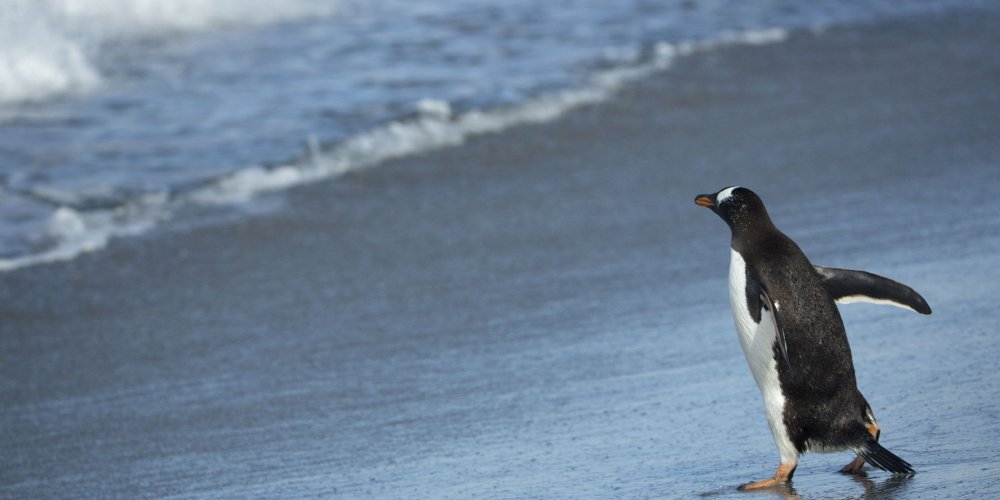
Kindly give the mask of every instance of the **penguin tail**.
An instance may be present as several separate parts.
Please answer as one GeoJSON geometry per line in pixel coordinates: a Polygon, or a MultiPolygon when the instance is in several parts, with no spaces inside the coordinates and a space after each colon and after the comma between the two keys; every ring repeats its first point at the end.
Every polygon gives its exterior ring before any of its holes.
{"type": "Polygon", "coordinates": [[[869,439],[863,446],[855,450],[858,456],[871,465],[885,471],[895,474],[900,474],[913,475],[915,471],[910,464],[880,445],[875,439],[869,439]]]}

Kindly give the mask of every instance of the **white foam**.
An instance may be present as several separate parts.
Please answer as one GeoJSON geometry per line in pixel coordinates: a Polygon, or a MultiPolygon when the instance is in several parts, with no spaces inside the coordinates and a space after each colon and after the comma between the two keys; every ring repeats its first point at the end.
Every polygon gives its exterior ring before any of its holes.
{"type": "Polygon", "coordinates": [[[56,208],[49,217],[43,229],[45,234],[37,236],[51,242],[45,250],[38,253],[10,258],[0,258],[0,272],[41,264],[72,259],[82,254],[96,251],[105,248],[109,241],[115,237],[141,234],[154,227],[161,220],[170,216],[166,195],[150,194],[122,207],[105,210],[78,211],[64,206],[56,208]]]}
{"type": "Polygon", "coordinates": [[[447,101],[435,99],[422,99],[416,102],[415,108],[421,115],[430,117],[447,118],[452,115],[451,105],[447,101]]]}
{"type": "Polygon", "coordinates": [[[676,45],[661,43],[654,47],[653,56],[646,62],[598,71],[579,87],[545,94],[517,105],[487,110],[473,110],[456,114],[448,102],[436,100],[421,100],[414,105],[418,113],[417,118],[393,122],[355,136],[323,151],[312,137],[307,140],[309,154],[304,160],[275,167],[255,166],[237,171],[206,186],[168,200],[165,195],[152,195],[117,209],[81,212],[63,206],[54,212],[48,226],[49,237],[57,243],[40,254],[10,259],[0,259],[0,272],[41,263],[70,259],[80,254],[103,248],[112,237],[142,233],[168,217],[181,205],[188,203],[217,205],[245,202],[262,193],[278,191],[374,166],[385,161],[431,150],[459,145],[472,136],[497,132],[519,125],[551,121],[574,109],[607,101],[626,85],[669,67],[675,58],[738,43],[755,44],[777,42],[785,38],[783,30],[725,35],[719,39],[676,45]]]}
{"type": "Polygon", "coordinates": [[[4,15],[0,15],[0,102],[39,100],[50,95],[76,90],[88,90],[97,86],[101,78],[88,60],[80,44],[52,27],[46,16],[36,15],[25,1],[15,1],[4,15]]]}
{"type": "Polygon", "coordinates": [[[287,0],[279,2],[259,0],[5,0],[0,13],[0,104],[24,101],[37,101],[61,94],[89,91],[99,86],[102,80],[98,67],[102,47],[109,41],[121,41],[137,37],[161,36],[169,33],[211,29],[218,26],[257,25],[309,17],[331,15],[336,11],[336,3],[316,0],[287,0]]]}
{"type": "Polygon", "coordinates": [[[652,57],[646,62],[603,70],[593,74],[583,86],[542,95],[518,105],[488,110],[472,110],[455,116],[448,102],[428,99],[418,101],[414,107],[421,113],[416,119],[391,123],[354,137],[324,152],[317,152],[313,146],[309,161],[270,169],[255,167],[238,172],[209,187],[192,194],[192,200],[204,203],[228,203],[245,201],[260,193],[284,189],[297,185],[340,175],[350,171],[366,168],[391,159],[440,148],[461,145],[469,136],[498,132],[517,125],[546,122],[555,119],[576,108],[606,101],[627,84],[668,68],[676,57],[689,55],[731,45],[746,43],[755,45],[779,42],[787,38],[784,30],[772,29],[763,31],[727,32],[714,39],[677,45],[659,43],[654,46],[652,57]]]}
{"type": "Polygon", "coordinates": [[[287,21],[307,17],[333,14],[337,7],[335,2],[314,0],[284,0],[279,2],[267,0],[48,0],[41,3],[51,14],[63,20],[64,24],[71,24],[76,31],[89,31],[79,25],[91,26],[90,31],[104,37],[140,34],[144,36],[166,32],[203,30],[218,26],[255,25],[287,21]]]}
{"type": "Polygon", "coordinates": [[[675,47],[675,53],[680,56],[685,56],[701,52],[709,51],[728,46],[739,45],[763,45],[781,42],[787,39],[788,34],[787,30],[779,28],[760,30],[736,31],[725,31],[710,39],[684,42],[679,44],[675,47]]]}

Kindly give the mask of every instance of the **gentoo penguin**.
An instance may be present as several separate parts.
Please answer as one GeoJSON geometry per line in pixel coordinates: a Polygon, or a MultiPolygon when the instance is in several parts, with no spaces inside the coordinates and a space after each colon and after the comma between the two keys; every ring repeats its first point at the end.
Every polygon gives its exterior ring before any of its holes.
{"type": "Polygon", "coordinates": [[[773,478],[741,485],[740,489],[754,489],[786,483],[793,477],[799,455],[809,450],[827,452],[852,449],[858,456],[840,471],[847,473],[858,473],[865,462],[895,474],[913,474],[912,466],[879,444],[879,426],[869,405],[857,387],[851,353],[843,323],[835,302],[867,301],[892,304],[926,314],[932,312],[923,298],[909,287],[884,277],[861,271],[814,266],[794,242],[774,226],[760,198],[749,189],[735,186],[723,189],[717,193],[696,196],[695,203],[711,209],[730,226],[732,234],[729,285],[732,310],[740,342],[751,371],[763,396],[766,416],[780,455],[780,464],[773,478]]]}

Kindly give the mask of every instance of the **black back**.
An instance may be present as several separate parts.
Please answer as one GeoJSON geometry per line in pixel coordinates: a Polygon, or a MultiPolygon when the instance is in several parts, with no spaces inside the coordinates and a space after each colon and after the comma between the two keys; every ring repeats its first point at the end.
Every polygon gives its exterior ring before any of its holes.
{"type": "MultiPolygon", "coordinates": [[[[732,229],[732,248],[741,254],[747,266],[748,300],[754,292],[752,286],[759,286],[779,307],[781,324],[787,348],[788,359],[785,363],[776,342],[775,351],[781,387],[786,397],[785,422],[793,442],[800,451],[805,451],[808,444],[840,448],[853,446],[868,439],[863,422],[867,404],[857,388],[851,353],[842,319],[836,305],[811,262],[794,242],[774,226],[760,198],[749,189],[737,187],[725,189],[713,195],[705,195],[715,206],[710,206],[732,229]]],[[[699,196],[699,205],[707,203],[699,196]]],[[[747,303],[760,303],[759,299],[747,303]]]]}

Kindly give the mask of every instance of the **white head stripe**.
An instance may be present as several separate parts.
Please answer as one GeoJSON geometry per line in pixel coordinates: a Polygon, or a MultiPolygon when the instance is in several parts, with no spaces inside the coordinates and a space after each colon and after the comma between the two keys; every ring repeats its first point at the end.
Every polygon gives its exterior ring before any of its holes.
{"type": "Polygon", "coordinates": [[[717,205],[721,205],[725,200],[732,196],[732,192],[740,186],[732,186],[721,191],[717,194],[716,201],[717,205]]]}

